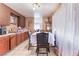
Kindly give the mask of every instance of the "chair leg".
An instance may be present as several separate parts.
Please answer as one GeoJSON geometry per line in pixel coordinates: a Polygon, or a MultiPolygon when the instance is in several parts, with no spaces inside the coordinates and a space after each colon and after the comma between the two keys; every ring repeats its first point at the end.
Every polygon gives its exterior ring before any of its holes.
{"type": "Polygon", "coordinates": [[[48,57],[48,52],[47,55],[48,57]]]}
{"type": "Polygon", "coordinates": [[[30,47],[28,47],[28,50],[30,50],[30,47]]]}
{"type": "Polygon", "coordinates": [[[30,44],[28,47],[28,51],[30,48],[30,44]]]}
{"type": "Polygon", "coordinates": [[[36,48],[36,54],[37,52],[38,48],[37,50],[36,48]]]}
{"type": "MultiPolygon", "coordinates": [[[[48,57],[48,52],[50,52],[49,48],[46,48],[46,54],[48,57]]],[[[39,54],[39,48],[36,49],[37,57],[39,54]]]]}
{"type": "Polygon", "coordinates": [[[36,51],[37,53],[37,57],[39,53],[39,48],[38,47],[36,51]]]}
{"type": "Polygon", "coordinates": [[[49,50],[51,49],[47,48],[48,50],[49,53],[51,51],[49,50]]]}
{"type": "Polygon", "coordinates": [[[38,57],[38,52],[37,55],[38,57]]]}
{"type": "Polygon", "coordinates": [[[48,57],[49,48],[46,48],[46,53],[48,57]]]}
{"type": "Polygon", "coordinates": [[[39,49],[38,47],[36,50],[36,54],[39,50],[39,49]]]}
{"type": "Polygon", "coordinates": [[[39,48],[36,49],[37,57],[39,53],[39,48]]]}

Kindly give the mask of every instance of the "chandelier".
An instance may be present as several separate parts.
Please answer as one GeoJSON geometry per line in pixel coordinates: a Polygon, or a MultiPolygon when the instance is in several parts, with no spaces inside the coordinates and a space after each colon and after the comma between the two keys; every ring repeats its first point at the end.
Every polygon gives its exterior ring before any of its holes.
{"type": "Polygon", "coordinates": [[[32,4],[33,6],[33,10],[37,9],[41,6],[40,5],[39,3],[34,3],[32,4]]]}

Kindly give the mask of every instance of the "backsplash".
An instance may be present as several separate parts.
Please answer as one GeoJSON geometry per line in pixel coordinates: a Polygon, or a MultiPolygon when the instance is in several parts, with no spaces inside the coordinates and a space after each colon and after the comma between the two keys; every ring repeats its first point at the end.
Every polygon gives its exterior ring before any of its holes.
{"type": "Polygon", "coordinates": [[[11,24],[8,26],[6,26],[8,33],[13,33],[17,32],[18,29],[16,25],[15,24],[11,24]]]}

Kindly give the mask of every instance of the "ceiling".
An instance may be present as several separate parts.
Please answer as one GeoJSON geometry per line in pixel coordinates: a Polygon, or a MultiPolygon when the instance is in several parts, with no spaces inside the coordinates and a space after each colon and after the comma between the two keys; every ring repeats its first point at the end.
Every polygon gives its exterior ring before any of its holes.
{"type": "Polygon", "coordinates": [[[42,16],[46,16],[50,15],[50,13],[54,12],[56,5],[58,5],[58,3],[40,3],[40,7],[36,10],[34,12],[33,8],[33,4],[31,3],[5,3],[5,5],[6,5],[19,13],[26,17],[33,17],[35,12],[37,12],[41,14],[42,16]]]}

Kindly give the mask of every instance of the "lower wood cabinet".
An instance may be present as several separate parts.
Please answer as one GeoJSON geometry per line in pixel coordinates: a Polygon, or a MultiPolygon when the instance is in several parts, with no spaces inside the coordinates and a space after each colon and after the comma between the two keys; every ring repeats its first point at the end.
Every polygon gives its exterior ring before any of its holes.
{"type": "Polygon", "coordinates": [[[18,45],[24,41],[24,40],[28,39],[28,32],[25,32],[21,33],[15,34],[4,36],[0,37],[0,56],[5,54],[16,47],[18,45]]]}
{"type": "Polygon", "coordinates": [[[29,36],[29,32],[24,32],[24,40],[27,40],[29,36]]]}
{"type": "Polygon", "coordinates": [[[0,37],[0,55],[2,55],[6,54],[9,50],[9,36],[2,36],[4,37],[0,37]]]}
{"type": "Polygon", "coordinates": [[[22,33],[20,33],[16,35],[16,43],[17,45],[21,43],[22,40],[20,39],[22,39],[21,34],[22,33]]]}
{"type": "Polygon", "coordinates": [[[21,42],[25,41],[24,40],[24,33],[22,33],[21,36],[22,37],[21,42]]]}
{"type": "Polygon", "coordinates": [[[20,33],[16,35],[17,37],[16,42],[17,40],[17,45],[26,40],[27,38],[28,40],[28,32],[22,32],[24,33],[20,33]]]}
{"type": "Polygon", "coordinates": [[[10,48],[11,50],[15,48],[17,44],[16,41],[16,34],[14,35],[10,35],[10,42],[9,40],[10,44],[10,48]]]}

